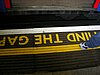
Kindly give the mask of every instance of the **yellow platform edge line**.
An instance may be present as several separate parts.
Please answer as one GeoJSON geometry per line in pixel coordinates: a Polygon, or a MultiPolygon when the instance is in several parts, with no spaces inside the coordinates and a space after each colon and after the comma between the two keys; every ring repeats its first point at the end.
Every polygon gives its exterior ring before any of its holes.
{"type": "MultiPolygon", "coordinates": [[[[40,54],[51,53],[64,52],[77,51],[81,51],[81,47],[80,49],[79,44],[74,44],[72,45],[67,45],[53,46],[39,47],[34,47],[20,48],[14,48],[4,49],[0,49],[0,56],[13,55],[18,55],[31,54],[40,54]]],[[[87,49],[90,50],[92,49],[87,49]]]]}

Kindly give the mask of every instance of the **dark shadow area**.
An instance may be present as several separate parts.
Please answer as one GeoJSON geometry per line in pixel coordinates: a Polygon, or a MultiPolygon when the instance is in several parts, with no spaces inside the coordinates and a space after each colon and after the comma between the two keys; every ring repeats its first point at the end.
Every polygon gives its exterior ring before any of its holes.
{"type": "Polygon", "coordinates": [[[94,13],[86,12],[82,12],[82,11],[78,13],[72,12],[69,14],[70,13],[60,14],[32,14],[28,15],[30,14],[26,15],[13,15],[5,14],[7,15],[3,14],[5,15],[0,14],[1,21],[0,22],[0,27],[1,25],[0,29],[16,29],[31,28],[35,28],[50,27],[57,27],[72,26],[82,26],[91,25],[95,25],[100,24],[100,14],[96,12],[97,13],[93,12],[94,13]]]}

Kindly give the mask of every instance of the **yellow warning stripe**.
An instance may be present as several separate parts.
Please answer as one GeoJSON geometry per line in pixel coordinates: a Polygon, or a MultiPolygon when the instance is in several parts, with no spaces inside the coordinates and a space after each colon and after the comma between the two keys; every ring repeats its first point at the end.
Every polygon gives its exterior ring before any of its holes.
{"type": "MultiPolygon", "coordinates": [[[[39,54],[50,53],[63,52],[77,51],[80,51],[81,50],[79,46],[79,44],[75,44],[73,45],[67,45],[53,46],[40,47],[36,47],[22,48],[16,48],[4,49],[0,49],[0,56],[13,55],[18,55],[31,54],[39,54]]],[[[91,49],[90,48],[90,50],[91,50],[91,49]]]]}

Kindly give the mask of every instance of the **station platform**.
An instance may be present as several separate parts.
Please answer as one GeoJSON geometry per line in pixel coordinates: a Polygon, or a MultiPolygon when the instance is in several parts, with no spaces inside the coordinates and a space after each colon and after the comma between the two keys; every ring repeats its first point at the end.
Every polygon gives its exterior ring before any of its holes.
{"type": "Polygon", "coordinates": [[[95,2],[95,0],[47,0],[35,0],[37,1],[31,0],[5,0],[5,2],[2,1],[0,9],[0,19],[1,17],[0,24],[0,74],[9,75],[38,75],[100,75],[100,47],[87,49],[88,50],[82,50],[79,46],[80,43],[88,40],[94,35],[100,32],[100,12],[97,11],[93,6],[95,2]]]}
{"type": "Polygon", "coordinates": [[[1,72],[14,73],[31,73],[41,71],[46,71],[50,72],[67,70],[71,70],[84,68],[91,67],[99,66],[100,64],[100,52],[99,47],[97,48],[86,50],[81,50],[81,48],[79,46],[80,43],[84,41],[89,40],[89,38],[95,34],[100,31],[100,26],[98,25],[90,25],[86,26],[76,26],[58,27],[53,27],[35,28],[16,29],[10,29],[0,30],[0,68],[1,72]]]}

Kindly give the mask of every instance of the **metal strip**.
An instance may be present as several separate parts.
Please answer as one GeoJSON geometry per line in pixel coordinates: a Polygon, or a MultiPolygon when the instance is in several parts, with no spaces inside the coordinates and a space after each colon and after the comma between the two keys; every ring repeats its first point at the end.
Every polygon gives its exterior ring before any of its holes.
{"type": "Polygon", "coordinates": [[[83,31],[89,31],[100,30],[100,25],[93,25],[89,26],[77,26],[63,27],[56,27],[42,28],[37,28],[23,29],[16,29],[4,30],[0,30],[0,35],[4,35],[15,34],[30,34],[35,33],[33,34],[40,33],[45,33],[58,32],[70,32],[83,31]]]}

